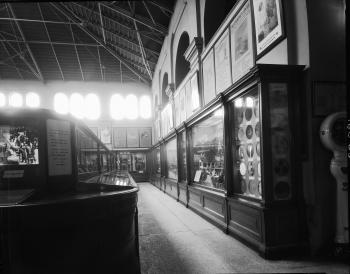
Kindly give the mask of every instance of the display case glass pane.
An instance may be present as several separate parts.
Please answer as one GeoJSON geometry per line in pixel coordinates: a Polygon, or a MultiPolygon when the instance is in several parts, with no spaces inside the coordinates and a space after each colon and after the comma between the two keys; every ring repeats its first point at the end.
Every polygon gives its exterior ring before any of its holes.
{"type": "Polygon", "coordinates": [[[290,149],[290,135],[288,111],[288,101],[287,84],[283,83],[270,83],[269,88],[270,121],[271,146],[272,158],[273,197],[277,200],[285,200],[291,198],[291,172],[290,149]]]}
{"type": "Polygon", "coordinates": [[[184,130],[183,132],[179,134],[179,154],[178,154],[180,158],[179,159],[179,165],[180,163],[179,170],[180,176],[179,181],[186,181],[187,179],[187,161],[186,156],[187,158],[186,149],[186,133],[184,130]]]}
{"type": "Polygon", "coordinates": [[[159,175],[161,174],[161,170],[160,157],[160,147],[157,147],[155,150],[155,166],[156,174],[159,175]]]}
{"type": "Polygon", "coordinates": [[[261,165],[260,134],[261,130],[260,105],[258,91],[255,89],[238,98],[233,101],[233,150],[233,157],[234,187],[234,191],[239,194],[260,199],[262,198],[261,177],[261,165]]]}
{"type": "Polygon", "coordinates": [[[166,145],[167,167],[167,177],[171,179],[177,180],[178,178],[178,174],[177,157],[177,153],[176,138],[170,140],[166,145]]]}
{"type": "Polygon", "coordinates": [[[138,152],[136,153],[131,153],[131,166],[129,171],[135,171],[141,173],[145,172],[146,170],[146,155],[147,154],[138,152]]]}
{"type": "Polygon", "coordinates": [[[192,174],[192,180],[194,183],[213,188],[224,189],[224,146],[223,133],[224,115],[223,108],[220,108],[213,113],[207,118],[196,125],[192,127],[192,159],[193,163],[192,174]]]}

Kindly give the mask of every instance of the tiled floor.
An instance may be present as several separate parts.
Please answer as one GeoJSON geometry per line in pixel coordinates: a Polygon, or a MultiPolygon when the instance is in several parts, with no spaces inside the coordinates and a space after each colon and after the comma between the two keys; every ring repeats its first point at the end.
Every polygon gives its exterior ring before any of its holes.
{"type": "Polygon", "coordinates": [[[324,272],[329,273],[349,273],[349,266],[341,263],[319,260],[279,260],[269,261],[262,258],[254,251],[206,221],[149,183],[140,183],[139,204],[140,261],[142,273],[242,273],[281,273],[285,272],[294,273],[324,272]]]}

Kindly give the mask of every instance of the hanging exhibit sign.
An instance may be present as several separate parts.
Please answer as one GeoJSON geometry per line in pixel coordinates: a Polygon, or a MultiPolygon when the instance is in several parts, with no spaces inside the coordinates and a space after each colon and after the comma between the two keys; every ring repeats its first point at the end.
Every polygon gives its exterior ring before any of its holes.
{"type": "Polygon", "coordinates": [[[48,172],[49,176],[68,175],[72,175],[72,158],[71,137],[71,133],[70,122],[58,120],[49,119],[46,121],[47,131],[48,160],[48,172]]]}

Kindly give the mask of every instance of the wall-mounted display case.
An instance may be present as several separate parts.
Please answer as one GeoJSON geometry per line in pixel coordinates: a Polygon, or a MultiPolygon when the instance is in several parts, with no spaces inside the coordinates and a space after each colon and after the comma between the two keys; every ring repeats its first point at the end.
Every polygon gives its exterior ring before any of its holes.
{"type": "Polygon", "coordinates": [[[178,178],[178,172],[177,153],[177,145],[176,138],[175,138],[171,140],[166,144],[166,154],[167,162],[166,160],[167,168],[167,178],[175,180],[179,179],[178,178]]]}

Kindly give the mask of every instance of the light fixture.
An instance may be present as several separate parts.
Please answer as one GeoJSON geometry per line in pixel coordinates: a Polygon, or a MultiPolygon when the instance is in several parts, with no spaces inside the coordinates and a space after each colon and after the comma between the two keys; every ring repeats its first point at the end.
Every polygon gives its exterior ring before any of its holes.
{"type": "Polygon", "coordinates": [[[36,93],[30,92],[26,94],[26,106],[33,108],[35,108],[39,107],[40,103],[40,98],[38,94],[36,93]]]}
{"type": "Polygon", "coordinates": [[[98,119],[100,116],[100,102],[98,97],[96,94],[90,93],[85,96],[85,101],[84,108],[85,106],[84,114],[85,118],[89,119],[94,120],[98,119]]]}
{"type": "Polygon", "coordinates": [[[1,93],[0,94],[0,107],[4,107],[6,104],[6,98],[5,94],[1,93]]]}
{"type": "Polygon", "coordinates": [[[115,94],[111,97],[110,110],[110,114],[113,119],[120,120],[124,118],[125,110],[125,105],[124,98],[119,94],[115,94]]]}
{"type": "Polygon", "coordinates": [[[10,93],[9,100],[9,105],[13,107],[21,107],[23,104],[23,98],[21,94],[17,93],[12,93],[11,95],[10,93]]]}
{"type": "Polygon", "coordinates": [[[69,109],[71,114],[75,117],[79,119],[85,118],[84,117],[84,112],[85,108],[84,107],[84,99],[82,95],[78,93],[74,93],[70,96],[69,109]]]}
{"type": "Polygon", "coordinates": [[[63,114],[67,114],[69,111],[69,101],[67,95],[66,95],[62,93],[56,93],[54,97],[54,110],[58,113],[63,114]]]}
{"type": "Polygon", "coordinates": [[[145,119],[147,119],[151,117],[151,101],[149,96],[148,96],[145,95],[140,98],[139,106],[140,110],[140,116],[145,119]]]}

